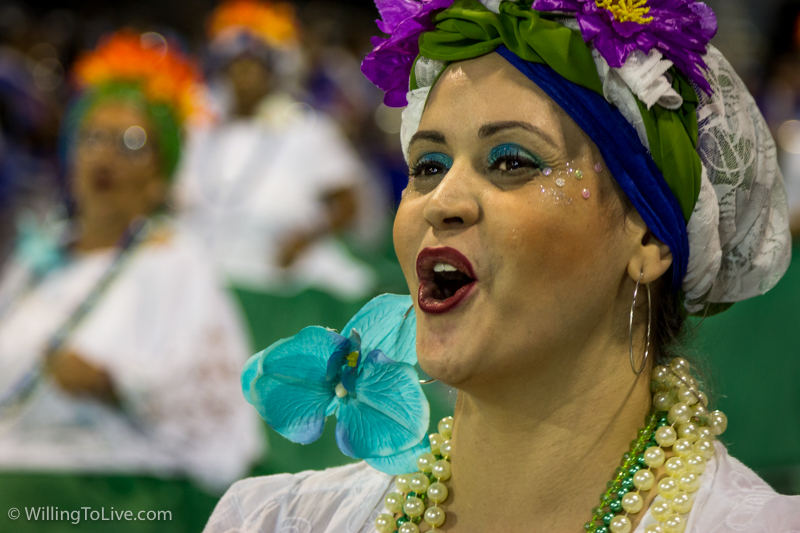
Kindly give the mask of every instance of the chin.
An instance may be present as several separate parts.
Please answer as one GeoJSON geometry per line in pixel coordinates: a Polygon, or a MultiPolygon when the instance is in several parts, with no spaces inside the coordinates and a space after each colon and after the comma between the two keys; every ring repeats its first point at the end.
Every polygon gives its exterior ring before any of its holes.
{"type": "Polygon", "coordinates": [[[480,350],[475,348],[474,335],[470,336],[463,332],[458,332],[460,328],[448,329],[446,333],[438,333],[427,331],[418,322],[417,339],[417,354],[420,367],[427,375],[447,385],[455,387],[467,380],[476,371],[480,361],[480,350]]]}
{"type": "Polygon", "coordinates": [[[119,216],[120,210],[115,208],[111,202],[100,202],[96,201],[89,202],[84,206],[83,213],[87,215],[94,220],[114,220],[119,216]]]}
{"type": "Polygon", "coordinates": [[[462,366],[463,362],[459,363],[455,363],[449,359],[437,357],[419,357],[419,363],[424,373],[442,383],[452,387],[458,387],[466,378],[469,372],[465,372],[462,366]]]}

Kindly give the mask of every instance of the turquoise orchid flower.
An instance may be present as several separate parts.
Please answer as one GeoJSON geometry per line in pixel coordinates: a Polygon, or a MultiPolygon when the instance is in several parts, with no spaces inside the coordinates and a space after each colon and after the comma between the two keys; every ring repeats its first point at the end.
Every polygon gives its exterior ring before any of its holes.
{"type": "Polygon", "coordinates": [[[409,296],[383,295],[372,300],[352,318],[343,331],[347,336],[316,326],[305,328],[293,337],[279,341],[249,359],[242,373],[242,384],[245,397],[273,429],[292,442],[308,444],[321,437],[326,417],[336,415],[336,441],[342,452],[351,457],[363,459],[376,468],[392,475],[415,470],[415,458],[429,446],[425,434],[429,424],[429,406],[413,366],[416,362],[415,340],[416,322],[409,296]]]}

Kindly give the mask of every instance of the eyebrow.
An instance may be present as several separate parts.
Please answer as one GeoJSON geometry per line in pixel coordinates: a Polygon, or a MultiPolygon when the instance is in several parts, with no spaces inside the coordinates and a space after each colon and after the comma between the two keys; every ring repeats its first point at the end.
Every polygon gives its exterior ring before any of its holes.
{"type": "Polygon", "coordinates": [[[505,130],[520,128],[531,132],[541,137],[553,146],[557,146],[557,145],[550,135],[540,128],[529,123],[520,121],[504,121],[500,122],[496,122],[483,125],[478,132],[478,136],[482,138],[494,135],[505,130]]]}
{"type": "Polygon", "coordinates": [[[409,147],[410,146],[417,141],[423,140],[427,140],[439,144],[446,144],[445,136],[441,133],[437,131],[433,130],[423,130],[419,131],[413,135],[409,143],[409,147]]]}

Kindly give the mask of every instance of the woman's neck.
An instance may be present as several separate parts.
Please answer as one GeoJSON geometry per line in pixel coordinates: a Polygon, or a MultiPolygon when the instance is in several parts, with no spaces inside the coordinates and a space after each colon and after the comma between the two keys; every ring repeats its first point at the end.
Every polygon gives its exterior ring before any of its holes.
{"type": "Polygon", "coordinates": [[[88,217],[78,217],[78,237],[75,243],[75,249],[86,252],[109,248],[116,246],[131,224],[132,220],[126,217],[110,217],[99,220],[95,220],[88,217]]]}
{"type": "Polygon", "coordinates": [[[573,358],[557,357],[549,359],[550,364],[533,377],[500,386],[490,394],[460,393],[456,407],[452,463],[451,500],[446,511],[455,518],[447,521],[444,528],[466,533],[501,530],[511,532],[551,531],[578,532],[599,503],[599,498],[644,421],[650,407],[649,377],[647,371],[636,377],[631,370],[626,347],[613,350],[621,356],[610,358],[606,354],[585,353],[573,358]],[[577,376],[575,368],[583,368],[577,376]]]}

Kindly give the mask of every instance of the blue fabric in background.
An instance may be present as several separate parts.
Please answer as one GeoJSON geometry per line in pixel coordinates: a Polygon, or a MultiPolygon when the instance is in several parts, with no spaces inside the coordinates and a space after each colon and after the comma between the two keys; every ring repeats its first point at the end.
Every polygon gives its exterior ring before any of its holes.
{"type": "Polygon", "coordinates": [[[504,58],[539,87],[563,109],[596,144],[609,170],[655,237],[668,246],[673,256],[673,270],[672,289],[677,292],[680,288],[688,266],[689,248],[686,226],[680,206],[652,158],[640,141],[635,130],[615,107],[608,103],[602,95],[566,80],[548,66],[523,60],[504,46],[499,46],[495,51],[504,58]]]}

